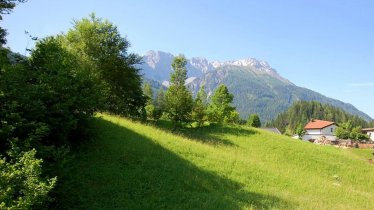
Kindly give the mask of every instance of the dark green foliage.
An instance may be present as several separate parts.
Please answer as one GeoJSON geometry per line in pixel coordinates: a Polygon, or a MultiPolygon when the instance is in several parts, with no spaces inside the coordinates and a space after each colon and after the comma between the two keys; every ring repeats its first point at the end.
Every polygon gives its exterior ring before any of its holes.
{"type": "Polygon", "coordinates": [[[277,127],[283,134],[287,130],[294,132],[298,125],[304,125],[312,119],[318,119],[336,122],[338,124],[347,122],[349,119],[354,127],[360,126],[365,127],[369,124],[360,117],[351,115],[339,108],[326,104],[322,104],[318,102],[314,101],[308,102],[304,101],[300,101],[295,103],[286,111],[278,115],[278,117],[266,125],[272,127],[277,127]]]}
{"type": "Polygon", "coordinates": [[[223,84],[221,84],[215,91],[212,96],[210,102],[210,103],[207,109],[209,120],[215,122],[224,122],[226,117],[227,121],[230,116],[232,111],[235,111],[235,106],[234,108],[231,104],[233,100],[233,95],[228,91],[227,87],[223,84]]]}
{"type": "Polygon", "coordinates": [[[256,127],[257,128],[261,127],[261,122],[259,116],[256,114],[251,114],[248,119],[247,124],[248,125],[252,127],[256,127]]]}
{"type": "Polygon", "coordinates": [[[162,88],[160,88],[157,95],[155,99],[155,113],[154,117],[156,121],[157,120],[162,116],[166,109],[165,94],[165,93],[162,88]]]}
{"type": "Polygon", "coordinates": [[[191,92],[188,90],[184,83],[187,78],[187,71],[185,66],[187,62],[184,56],[176,56],[172,64],[173,71],[171,74],[171,80],[170,78],[171,85],[167,91],[165,99],[166,108],[166,112],[173,123],[174,127],[180,126],[181,124],[189,121],[193,103],[191,92]]]}
{"type": "Polygon", "coordinates": [[[92,115],[96,109],[98,99],[96,83],[90,77],[89,72],[82,69],[73,55],[63,49],[59,41],[54,38],[46,38],[36,44],[35,50],[32,51],[30,60],[26,63],[6,66],[0,82],[0,86],[3,94],[1,98],[1,129],[2,131],[0,135],[9,140],[16,139],[20,146],[28,149],[45,145],[52,145],[56,146],[65,144],[70,137],[72,131],[76,129],[79,122],[86,119],[92,115]]]}
{"type": "Polygon", "coordinates": [[[192,107],[192,97],[190,91],[186,88],[181,88],[177,86],[173,85],[171,86],[170,86],[166,93],[166,111],[171,121],[173,122],[174,126],[180,126],[182,122],[183,123],[187,122],[190,118],[190,114],[192,107]]]}
{"type": "Polygon", "coordinates": [[[173,71],[170,77],[170,81],[173,85],[180,86],[184,86],[187,78],[187,71],[186,66],[187,62],[186,58],[182,55],[178,55],[180,56],[175,57],[171,65],[173,70],[173,71]]]}
{"type": "Polygon", "coordinates": [[[158,120],[159,117],[157,111],[155,104],[152,87],[151,86],[149,83],[145,83],[143,89],[144,95],[146,96],[147,100],[145,108],[147,117],[148,119],[157,120],[158,120]]]}
{"type": "MultiPolygon", "coordinates": [[[[12,170],[17,174],[17,178],[8,177],[19,184],[6,183],[2,186],[7,188],[10,194],[3,195],[8,199],[4,205],[8,206],[21,202],[20,206],[33,204],[46,199],[46,194],[50,191],[54,184],[43,184],[41,177],[40,161],[34,158],[34,153],[18,160],[17,157],[34,148],[38,151],[37,155],[45,160],[44,166],[52,167],[56,156],[51,152],[60,146],[79,140],[85,129],[81,124],[93,115],[97,109],[98,95],[96,83],[89,71],[83,68],[74,56],[62,47],[59,39],[49,37],[38,42],[35,48],[31,53],[30,59],[20,60],[20,63],[7,61],[2,57],[0,81],[0,155],[7,157],[7,163],[4,163],[7,171],[12,170]],[[13,191],[18,193],[24,190],[25,201],[17,201],[13,199],[24,195],[14,195],[13,191]],[[18,164],[17,160],[23,162],[18,164]],[[30,183],[30,188],[27,183],[30,183]]],[[[2,56],[11,54],[8,50],[2,49],[2,56]]],[[[55,170],[50,173],[56,175],[55,170]]]]}
{"type": "Polygon", "coordinates": [[[205,91],[205,86],[201,86],[199,90],[195,100],[194,101],[192,112],[192,120],[196,121],[198,127],[201,127],[207,119],[207,115],[206,111],[207,105],[207,95],[205,91]]]}
{"type": "MultiPolygon", "coordinates": [[[[49,127],[44,123],[30,120],[32,114],[40,112],[39,107],[33,107],[33,105],[39,105],[38,97],[34,98],[32,96],[38,96],[36,87],[42,85],[37,83],[35,75],[26,58],[18,55],[1,46],[6,43],[6,30],[0,27],[0,209],[40,209],[45,207],[44,203],[48,198],[48,194],[56,183],[56,178],[49,179],[43,178],[42,164],[42,160],[35,158],[36,150],[25,151],[28,148],[34,147],[41,139],[49,134],[49,127]]],[[[17,2],[25,2],[25,0],[0,0],[0,21],[3,14],[9,14],[15,6],[17,2]]]]}
{"type": "Polygon", "coordinates": [[[145,83],[143,88],[143,92],[144,94],[147,98],[147,103],[151,103],[153,100],[153,91],[151,85],[149,83],[145,83]]]}
{"type": "Polygon", "coordinates": [[[300,124],[299,124],[295,130],[295,132],[293,133],[297,134],[299,139],[303,139],[302,138],[306,132],[304,129],[304,125],[300,124]]]}
{"type": "MultiPolygon", "coordinates": [[[[76,22],[75,29],[70,31],[66,36],[50,37],[38,41],[29,58],[17,55],[4,48],[0,47],[0,158],[5,158],[0,161],[0,209],[13,207],[18,209],[43,208],[42,201],[46,201],[48,192],[52,189],[55,183],[55,179],[48,180],[43,178],[47,173],[54,176],[60,174],[66,164],[66,157],[69,152],[69,144],[82,141],[82,135],[87,133],[87,122],[97,110],[102,110],[140,118],[144,113],[145,98],[141,88],[141,80],[138,70],[134,66],[139,60],[138,56],[126,53],[129,43],[119,35],[117,29],[108,22],[104,22],[92,16],[90,20],[86,19],[76,22]],[[34,157],[43,158],[43,171],[41,167],[42,161],[34,157]]],[[[3,3],[15,1],[0,1],[3,3]]]]}
{"type": "Polygon", "coordinates": [[[96,17],[93,13],[89,18],[84,18],[79,21],[75,21],[74,28],[70,30],[64,38],[66,46],[80,61],[85,66],[98,77],[103,88],[100,93],[106,99],[101,110],[121,115],[138,118],[142,117],[146,100],[143,94],[141,86],[142,81],[139,70],[134,66],[139,63],[141,58],[134,54],[128,53],[129,43],[125,38],[121,36],[116,26],[108,21],[104,21],[96,17]]]}

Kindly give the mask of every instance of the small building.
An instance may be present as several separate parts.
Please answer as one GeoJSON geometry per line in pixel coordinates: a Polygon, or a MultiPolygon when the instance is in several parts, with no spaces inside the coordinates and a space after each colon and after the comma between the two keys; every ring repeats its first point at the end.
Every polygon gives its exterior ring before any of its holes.
{"type": "Polygon", "coordinates": [[[374,128],[365,128],[361,130],[362,133],[368,135],[370,140],[374,141],[374,128]]]}
{"type": "Polygon", "coordinates": [[[261,128],[264,130],[268,130],[266,131],[272,132],[277,134],[281,134],[281,132],[276,128],[261,128]]]}
{"type": "Polygon", "coordinates": [[[305,133],[303,137],[301,138],[304,140],[312,140],[325,139],[330,141],[334,141],[338,139],[335,135],[335,131],[337,127],[335,122],[326,121],[322,120],[315,120],[313,119],[304,127],[305,133]]]}

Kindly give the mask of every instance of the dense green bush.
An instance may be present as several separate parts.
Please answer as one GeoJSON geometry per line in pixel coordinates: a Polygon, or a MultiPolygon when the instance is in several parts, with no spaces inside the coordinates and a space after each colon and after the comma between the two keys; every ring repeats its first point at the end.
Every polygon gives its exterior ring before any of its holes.
{"type": "MultiPolygon", "coordinates": [[[[47,199],[47,195],[54,185],[56,180],[42,181],[45,174],[41,166],[42,161],[34,157],[37,150],[37,157],[45,159],[43,166],[52,166],[57,168],[53,151],[61,146],[80,139],[73,135],[84,131],[77,131],[83,122],[91,117],[97,108],[99,99],[96,91],[97,87],[93,76],[80,65],[75,57],[63,48],[58,38],[49,37],[38,42],[29,59],[23,58],[15,62],[9,58],[12,54],[8,49],[1,48],[0,93],[0,155],[6,159],[2,159],[1,166],[1,204],[0,209],[7,208],[26,209],[35,204],[39,205],[47,199]]],[[[50,174],[57,175],[54,170],[50,174]]]]}
{"type": "Polygon", "coordinates": [[[12,161],[8,161],[0,156],[0,209],[30,209],[31,207],[42,208],[44,201],[48,198],[47,195],[56,183],[56,178],[44,179],[41,177],[42,173],[42,160],[35,158],[36,150],[31,150],[27,152],[21,152],[12,161]]]}
{"type": "Polygon", "coordinates": [[[340,126],[336,128],[335,134],[338,138],[343,139],[350,139],[358,141],[366,140],[369,139],[369,136],[365,134],[361,133],[361,129],[363,129],[359,126],[357,127],[353,127],[353,125],[351,121],[350,120],[346,122],[338,125],[340,126]]]}
{"type": "Polygon", "coordinates": [[[137,55],[127,53],[129,42],[119,34],[115,26],[92,15],[90,19],[75,22],[74,28],[65,35],[44,38],[37,42],[29,57],[19,56],[0,46],[0,155],[1,159],[0,166],[0,209],[6,208],[27,209],[40,204],[47,199],[48,193],[56,183],[56,179],[43,179],[47,174],[57,175],[66,161],[70,143],[80,142],[84,133],[88,133],[86,123],[96,111],[106,111],[133,117],[142,117],[144,113],[145,98],[141,89],[141,78],[138,70],[134,66],[140,59],[137,55]],[[44,161],[42,169],[42,158],[44,161]]]}
{"type": "MultiPolygon", "coordinates": [[[[32,51],[30,59],[18,64],[14,65],[9,64],[4,66],[0,81],[0,87],[2,92],[1,99],[1,110],[0,115],[1,119],[0,130],[1,139],[11,141],[17,139],[18,146],[22,147],[25,149],[38,148],[42,145],[49,145],[60,146],[68,142],[71,136],[71,132],[78,128],[78,123],[92,116],[98,105],[99,97],[96,91],[97,87],[89,72],[82,69],[77,60],[68,52],[62,47],[58,39],[50,37],[42,40],[36,44],[35,50],[32,51]]],[[[9,142],[3,142],[3,151],[9,146],[9,142]]]]}

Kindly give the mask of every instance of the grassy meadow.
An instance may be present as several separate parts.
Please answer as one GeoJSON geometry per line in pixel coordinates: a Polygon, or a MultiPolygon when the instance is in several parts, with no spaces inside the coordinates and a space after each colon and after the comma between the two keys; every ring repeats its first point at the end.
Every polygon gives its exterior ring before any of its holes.
{"type": "Polygon", "coordinates": [[[226,126],[214,125],[198,129],[185,128],[177,133],[170,132],[168,124],[162,121],[157,125],[146,125],[115,116],[101,114],[97,116],[93,123],[95,133],[94,138],[76,153],[58,188],[58,196],[55,208],[66,209],[374,209],[374,165],[368,163],[371,150],[341,149],[330,146],[320,146],[264,131],[243,126],[226,126]]]}

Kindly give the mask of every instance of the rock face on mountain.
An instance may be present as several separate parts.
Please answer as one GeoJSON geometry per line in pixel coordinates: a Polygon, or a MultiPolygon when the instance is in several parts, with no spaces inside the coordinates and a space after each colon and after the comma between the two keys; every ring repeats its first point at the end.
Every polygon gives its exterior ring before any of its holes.
{"type": "MultiPolygon", "coordinates": [[[[230,61],[208,61],[206,58],[190,58],[187,65],[188,73],[188,78],[186,83],[195,95],[200,87],[200,86],[205,85],[208,95],[212,94],[215,89],[220,83],[224,83],[228,88],[230,92],[234,94],[234,103],[242,118],[246,118],[250,113],[258,113],[263,121],[267,121],[273,119],[280,113],[286,110],[293,102],[302,100],[307,101],[318,101],[324,104],[330,104],[340,108],[352,114],[357,115],[366,120],[372,120],[369,116],[356,108],[350,104],[333,99],[308,89],[297,86],[279,75],[267,62],[257,60],[252,58],[230,61]]],[[[147,80],[153,80],[153,83],[163,84],[167,86],[171,70],[171,64],[174,57],[172,54],[158,51],[148,51],[143,58],[143,62],[139,67],[147,80]]]]}

